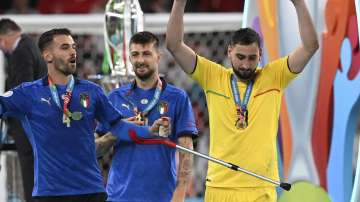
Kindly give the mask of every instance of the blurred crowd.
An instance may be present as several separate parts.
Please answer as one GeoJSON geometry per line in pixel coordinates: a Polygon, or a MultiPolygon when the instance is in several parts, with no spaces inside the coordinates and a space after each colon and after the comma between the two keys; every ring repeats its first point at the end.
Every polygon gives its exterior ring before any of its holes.
{"type": "MultiPolygon", "coordinates": [[[[104,11],[107,0],[2,0],[0,6],[0,13],[5,14],[68,14],[91,13],[100,13],[104,11]]],[[[238,12],[243,10],[244,0],[192,0],[187,3],[187,12],[238,12]]],[[[169,12],[173,1],[163,0],[139,0],[142,8],[145,13],[154,13],[169,12]]]]}

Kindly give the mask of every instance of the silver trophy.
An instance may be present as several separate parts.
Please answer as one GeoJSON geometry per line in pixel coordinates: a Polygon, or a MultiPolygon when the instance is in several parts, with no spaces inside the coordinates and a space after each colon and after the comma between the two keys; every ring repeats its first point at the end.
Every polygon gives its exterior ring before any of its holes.
{"type": "Polygon", "coordinates": [[[143,13],[138,0],[109,0],[105,9],[105,24],[104,29],[105,51],[105,56],[108,62],[111,72],[109,76],[99,76],[93,79],[100,79],[103,84],[115,84],[116,87],[131,80],[135,75],[131,64],[129,60],[129,41],[133,34],[140,31],[143,31],[144,21],[143,13]]]}

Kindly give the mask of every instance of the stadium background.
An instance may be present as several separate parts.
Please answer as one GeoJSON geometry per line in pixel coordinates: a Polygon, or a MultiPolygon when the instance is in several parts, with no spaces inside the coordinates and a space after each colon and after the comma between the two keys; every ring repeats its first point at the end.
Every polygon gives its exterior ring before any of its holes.
{"type": "MultiPolygon", "coordinates": [[[[360,166],[358,159],[360,125],[359,116],[360,108],[359,95],[360,91],[358,26],[356,12],[357,0],[306,0],[316,26],[321,47],[300,78],[291,84],[284,97],[279,130],[279,150],[282,179],[295,184],[292,192],[280,193],[279,201],[318,201],[355,202],[360,201],[359,173],[355,169],[360,166]],[[325,114],[319,113],[319,103],[328,103],[325,114]],[[335,110],[347,106],[345,111],[334,116],[335,110]]],[[[244,26],[251,26],[261,33],[265,40],[264,49],[266,54],[261,63],[267,62],[279,56],[285,55],[299,43],[299,39],[295,13],[289,1],[279,0],[258,0],[248,1],[230,0],[189,0],[185,21],[185,42],[189,44],[201,55],[211,58],[215,61],[229,66],[226,56],[226,47],[231,31],[244,26]]],[[[103,31],[105,0],[2,0],[0,4],[1,17],[10,17],[20,24],[25,32],[30,34],[36,40],[40,33],[53,27],[68,27],[74,32],[78,47],[78,76],[87,79],[90,75],[101,74],[104,48],[103,31]]],[[[196,150],[207,154],[209,132],[205,98],[199,86],[186,76],[176,64],[164,47],[164,55],[160,71],[169,82],[186,90],[192,100],[200,135],[196,142],[196,150]]],[[[19,168],[15,152],[1,152],[0,193],[0,201],[14,201],[22,199],[22,192],[19,168]]],[[[151,1],[139,0],[145,15],[145,29],[157,33],[163,42],[169,12],[172,1],[158,0],[151,1]]],[[[207,162],[195,157],[195,162],[192,183],[188,192],[188,201],[202,201],[207,162]]],[[[0,80],[4,81],[4,74],[0,74],[0,80]]],[[[4,61],[0,58],[0,65],[4,61]]],[[[107,165],[103,164],[105,171],[107,165]]]]}

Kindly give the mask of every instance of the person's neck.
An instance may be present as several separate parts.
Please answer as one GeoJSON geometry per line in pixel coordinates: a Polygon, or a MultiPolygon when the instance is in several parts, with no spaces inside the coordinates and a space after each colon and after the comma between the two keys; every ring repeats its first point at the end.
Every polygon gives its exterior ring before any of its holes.
{"type": "Polygon", "coordinates": [[[147,90],[155,87],[157,83],[158,79],[158,76],[156,75],[153,76],[145,80],[142,80],[137,77],[135,78],[137,87],[142,89],[147,90]]]}
{"type": "Polygon", "coordinates": [[[67,76],[59,72],[55,72],[49,71],[49,76],[50,76],[53,83],[57,85],[67,85],[67,84],[69,80],[71,75],[67,75],[67,76]]]}
{"type": "Polygon", "coordinates": [[[247,84],[252,80],[252,78],[246,79],[237,77],[237,80],[242,83],[247,84]]]}
{"type": "Polygon", "coordinates": [[[247,84],[251,82],[252,80],[253,82],[256,76],[256,74],[254,74],[249,78],[242,78],[235,74],[235,75],[237,78],[237,80],[243,83],[247,84]]]}

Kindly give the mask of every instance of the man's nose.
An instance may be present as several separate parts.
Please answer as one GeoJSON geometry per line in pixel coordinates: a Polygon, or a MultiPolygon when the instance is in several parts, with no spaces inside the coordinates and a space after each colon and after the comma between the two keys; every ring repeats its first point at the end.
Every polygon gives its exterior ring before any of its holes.
{"type": "Polygon", "coordinates": [[[71,49],[70,54],[72,55],[70,56],[75,56],[76,58],[76,49],[71,49]]]}
{"type": "Polygon", "coordinates": [[[144,61],[144,57],[141,55],[140,54],[138,58],[137,56],[137,62],[139,63],[143,63],[144,61]]]}
{"type": "Polygon", "coordinates": [[[244,59],[241,64],[241,67],[245,69],[248,69],[250,65],[250,61],[248,59],[244,59]]]}

